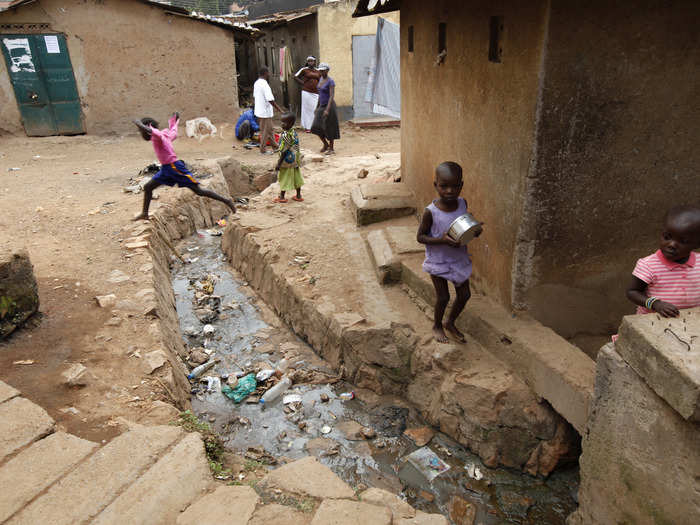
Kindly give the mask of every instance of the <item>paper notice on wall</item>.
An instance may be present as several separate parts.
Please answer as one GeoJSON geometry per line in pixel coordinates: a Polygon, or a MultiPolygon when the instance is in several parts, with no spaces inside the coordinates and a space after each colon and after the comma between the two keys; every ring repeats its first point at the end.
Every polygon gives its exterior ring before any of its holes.
{"type": "Polygon", "coordinates": [[[35,67],[33,63],[31,50],[28,38],[18,38],[14,39],[6,38],[2,40],[8,52],[10,60],[10,70],[12,73],[27,72],[35,72],[35,67]]]}
{"type": "Polygon", "coordinates": [[[56,35],[45,35],[44,38],[46,46],[47,53],[52,54],[60,54],[60,49],[58,39],[56,35]]]}

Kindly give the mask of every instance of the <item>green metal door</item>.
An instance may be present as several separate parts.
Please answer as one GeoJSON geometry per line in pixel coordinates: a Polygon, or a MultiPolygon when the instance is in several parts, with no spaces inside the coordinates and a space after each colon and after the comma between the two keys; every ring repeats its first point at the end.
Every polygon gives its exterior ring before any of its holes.
{"type": "Polygon", "coordinates": [[[85,133],[84,120],[71,63],[64,36],[55,34],[40,35],[2,35],[2,49],[13,86],[26,133],[30,136],[43,136],[61,134],[67,135],[85,133]]]}

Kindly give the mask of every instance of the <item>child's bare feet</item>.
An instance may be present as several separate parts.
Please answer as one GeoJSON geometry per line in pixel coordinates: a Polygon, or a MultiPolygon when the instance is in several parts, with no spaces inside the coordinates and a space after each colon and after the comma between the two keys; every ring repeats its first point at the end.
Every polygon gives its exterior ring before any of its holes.
{"type": "Polygon", "coordinates": [[[447,343],[450,341],[449,340],[443,328],[441,327],[433,327],[433,333],[436,341],[440,343],[447,343]]]}
{"type": "Polygon", "coordinates": [[[461,343],[465,343],[466,341],[464,334],[460,332],[452,322],[449,322],[444,325],[445,329],[461,343]]]}
{"type": "Polygon", "coordinates": [[[149,220],[151,219],[147,213],[141,213],[132,219],[132,221],[149,220]]]}

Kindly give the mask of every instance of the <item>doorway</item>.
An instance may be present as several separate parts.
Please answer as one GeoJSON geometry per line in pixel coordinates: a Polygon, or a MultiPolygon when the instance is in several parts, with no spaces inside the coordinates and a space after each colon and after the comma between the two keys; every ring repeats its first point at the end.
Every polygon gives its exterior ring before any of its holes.
{"type": "Polygon", "coordinates": [[[19,35],[2,35],[2,50],[16,98],[25,131],[28,136],[72,135],[85,133],[85,124],[75,79],[64,35],[56,34],[23,34],[19,35]]]}

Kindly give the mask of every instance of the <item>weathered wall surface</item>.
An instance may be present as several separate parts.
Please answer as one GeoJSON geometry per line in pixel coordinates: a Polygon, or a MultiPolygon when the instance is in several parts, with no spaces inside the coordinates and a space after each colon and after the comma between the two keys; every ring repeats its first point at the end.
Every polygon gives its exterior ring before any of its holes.
{"type": "MultiPolygon", "coordinates": [[[[372,16],[352,19],[351,15],[354,10],[356,2],[344,0],[325,4],[318,6],[319,61],[328,63],[331,68],[330,75],[336,83],[335,99],[341,118],[352,118],[353,87],[352,36],[357,35],[376,35],[377,21],[378,16],[372,16]]],[[[388,13],[381,16],[395,23],[399,23],[399,13],[388,13]]],[[[364,93],[357,95],[364,97],[364,93]]]]}
{"type": "MultiPolygon", "coordinates": [[[[279,49],[287,45],[291,50],[295,73],[305,65],[306,56],[312,55],[318,58],[319,48],[316,15],[315,14],[293,21],[286,25],[268,29],[260,28],[265,32],[265,36],[257,41],[256,46],[258,54],[258,64],[270,67],[271,72],[270,85],[277,103],[284,107],[283,83],[279,80],[279,49]],[[264,57],[267,52],[267,61],[264,57]]],[[[296,81],[292,80],[288,82],[289,109],[299,115],[301,104],[301,90],[296,81]]]]}
{"type": "Polygon", "coordinates": [[[697,523],[700,512],[700,453],[700,424],[686,420],[658,395],[622,357],[610,343],[598,353],[595,395],[587,430],[583,440],[583,453],[580,460],[581,470],[581,482],[579,492],[579,509],[567,520],[570,525],[628,524],[645,525],[688,525],[697,523]]]}
{"type": "Polygon", "coordinates": [[[700,62],[697,30],[700,25],[700,4],[689,0],[666,2],[608,2],[601,0],[583,3],[552,0],[536,162],[537,168],[524,214],[529,225],[522,231],[521,246],[524,256],[516,264],[516,302],[527,307],[531,314],[566,337],[579,333],[614,333],[623,315],[634,311],[623,294],[636,260],[657,249],[663,213],[673,204],[698,203],[700,151],[696,146],[700,128],[699,84],[695,80],[700,62]]]}
{"type": "MultiPolygon", "coordinates": [[[[215,121],[232,120],[237,113],[238,103],[233,33],[226,29],[184,17],[167,15],[162,9],[133,1],[38,0],[32,4],[0,14],[0,24],[23,24],[50,23],[50,31],[65,34],[86,121],[87,133],[105,133],[132,129],[131,119],[149,115],[164,123],[171,112],[178,110],[184,119],[206,116],[215,121]]],[[[0,128],[11,133],[24,133],[4,60],[0,64],[0,128]]],[[[22,32],[4,28],[2,32],[22,32]]]]}
{"type": "Polygon", "coordinates": [[[420,210],[434,198],[433,179],[435,167],[443,161],[452,160],[461,164],[464,171],[464,196],[477,217],[486,223],[484,235],[470,247],[474,257],[475,276],[485,288],[505,304],[510,304],[512,263],[522,208],[522,196],[532,154],[537,91],[546,20],[546,4],[545,0],[525,3],[504,1],[494,3],[481,0],[464,1],[458,9],[450,0],[421,1],[407,0],[402,2],[401,19],[402,131],[402,178],[415,191],[420,210]],[[489,38],[489,19],[492,15],[504,16],[503,61],[496,64],[488,60],[489,38]],[[439,21],[446,23],[447,57],[442,65],[437,66],[439,21]],[[407,33],[411,25],[414,32],[414,52],[407,51],[407,33]]]}

